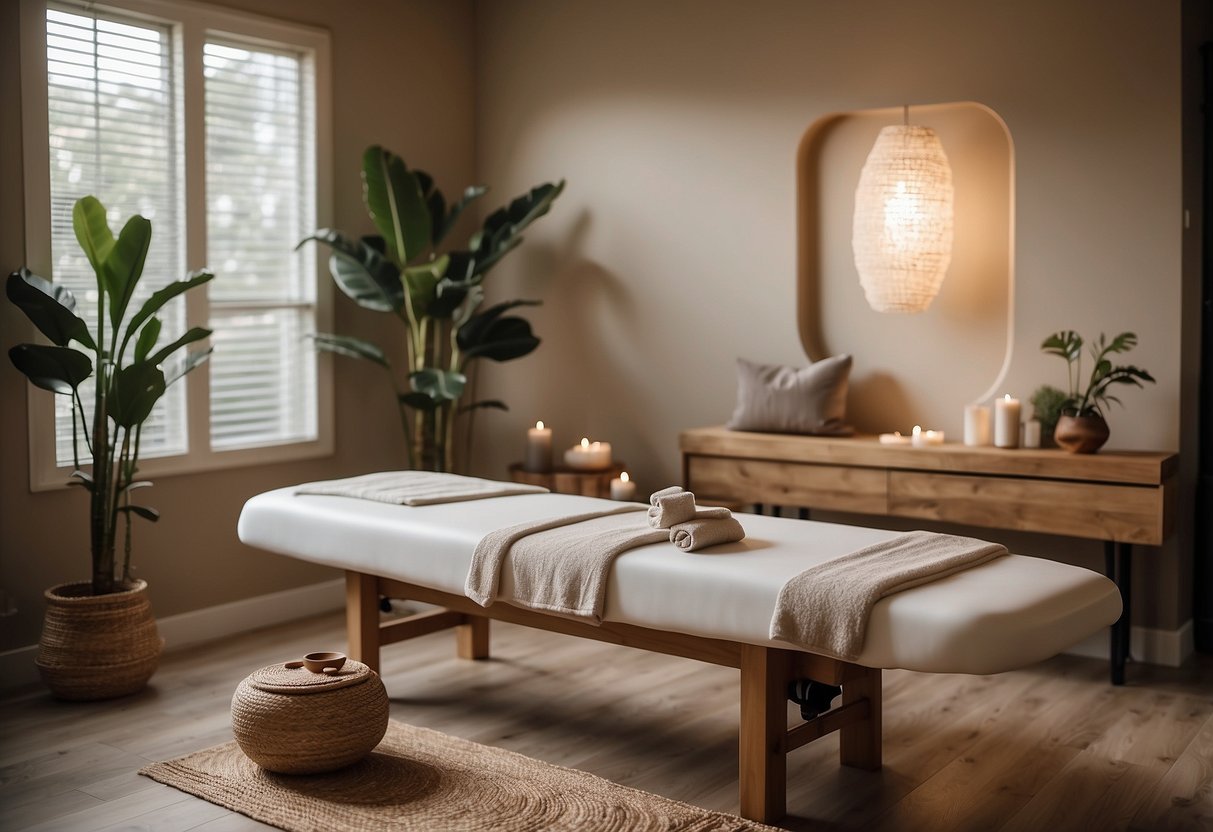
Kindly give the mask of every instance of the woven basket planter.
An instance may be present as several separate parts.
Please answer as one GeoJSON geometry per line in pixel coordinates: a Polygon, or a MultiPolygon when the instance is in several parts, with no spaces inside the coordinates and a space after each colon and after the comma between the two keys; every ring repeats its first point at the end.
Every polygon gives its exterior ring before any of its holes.
{"type": "Polygon", "coordinates": [[[93,596],[90,582],[81,582],[58,585],[45,591],[47,606],[36,664],[44,682],[56,697],[69,700],[100,700],[131,694],[142,690],[157,668],[163,643],[159,635],[148,597],[146,581],[138,580],[120,591],[93,596]]]}
{"type": "Polygon", "coordinates": [[[335,674],[317,674],[305,669],[274,665],[256,671],[241,682],[232,698],[232,721],[234,737],[245,754],[262,769],[285,774],[312,774],[336,770],[362,759],[382,740],[388,725],[389,701],[381,678],[362,663],[350,660],[335,674]]]}

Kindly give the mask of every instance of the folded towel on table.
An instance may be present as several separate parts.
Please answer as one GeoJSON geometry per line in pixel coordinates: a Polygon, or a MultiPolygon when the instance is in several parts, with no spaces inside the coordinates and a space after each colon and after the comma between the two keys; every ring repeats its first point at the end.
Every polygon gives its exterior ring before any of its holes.
{"type": "Polygon", "coordinates": [[[877,601],[889,595],[943,578],[1008,553],[1004,546],[972,538],[915,531],[811,567],[788,581],[780,590],[769,631],[770,637],[847,660],[855,660],[863,648],[869,616],[877,601]]]}
{"type": "Polygon", "coordinates": [[[342,479],[309,483],[296,489],[295,495],[343,496],[399,505],[420,506],[506,496],[548,492],[548,488],[441,473],[411,470],[406,471],[382,472],[342,479]]]}
{"type": "Polygon", "coordinates": [[[648,522],[650,526],[660,529],[667,529],[677,524],[692,519],[696,514],[695,498],[693,493],[681,490],[676,493],[660,496],[656,493],[651,499],[652,504],[648,510],[648,522]]]}
{"type": "Polygon", "coordinates": [[[711,509],[712,516],[697,517],[674,526],[670,530],[670,541],[684,551],[697,551],[711,546],[741,541],[746,535],[740,523],[725,509],[711,509]],[[724,516],[718,515],[719,510],[725,512],[724,516]]]}
{"type": "Polygon", "coordinates": [[[490,532],[476,546],[465,586],[465,594],[481,606],[490,606],[499,594],[502,571],[507,567],[513,580],[513,596],[510,600],[515,605],[587,619],[594,624],[601,624],[609,575],[614,558],[630,549],[667,540],[669,532],[648,526],[641,506],[633,504],[601,511],[522,524],[490,532]]]}
{"type": "Polygon", "coordinates": [[[650,505],[657,506],[661,498],[667,497],[683,493],[690,493],[678,486],[671,486],[653,493],[650,497],[650,505]]]}

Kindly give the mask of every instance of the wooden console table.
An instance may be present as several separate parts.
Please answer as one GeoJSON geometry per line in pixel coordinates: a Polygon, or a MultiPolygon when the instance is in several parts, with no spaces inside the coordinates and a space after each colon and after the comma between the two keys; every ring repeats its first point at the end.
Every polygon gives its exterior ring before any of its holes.
{"type": "Polygon", "coordinates": [[[739,432],[711,426],[681,433],[684,486],[704,499],[737,501],[750,504],[798,507],[805,518],[811,508],[1097,539],[1105,542],[1105,569],[1122,594],[1124,611],[1110,632],[1111,677],[1113,684],[1123,684],[1129,645],[1132,544],[1160,545],[1171,532],[1175,512],[1177,456],[1167,452],[1109,452],[1079,456],[1052,449],[1001,449],[950,444],[928,448],[881,445],[875,437],[834,438],[739,432]]]}

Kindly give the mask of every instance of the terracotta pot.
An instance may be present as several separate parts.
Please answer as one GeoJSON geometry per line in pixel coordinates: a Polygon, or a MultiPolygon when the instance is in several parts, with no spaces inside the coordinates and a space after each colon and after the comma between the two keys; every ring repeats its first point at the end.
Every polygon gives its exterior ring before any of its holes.
{"type": "Polygon", "coordinates": [[[147,582],[141,580],[125,585],[117,592],[93,596],[90,582],[62,584],[44,591],[47,607],[36,663],[44,682],[56,697],[71,700],[98,700],[131,694],[142,690],[156,669],[163,646],[147,595],[147,582]]]}
{"type": "Polygon", "coordinates": [[[1059,418],[1053,437],[1059,446],[1072,453],[1094,453],[1107,442],[1110,434],[1109,428],[1103,417],[1098,415],[1088,415],[1080,416],[1063,414],[1059,418]]]}

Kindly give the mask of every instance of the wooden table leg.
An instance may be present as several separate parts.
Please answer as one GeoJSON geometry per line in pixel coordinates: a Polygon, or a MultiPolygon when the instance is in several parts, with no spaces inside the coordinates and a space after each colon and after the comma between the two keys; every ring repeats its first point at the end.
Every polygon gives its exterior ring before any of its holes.
{"type": "Polygon", "coordinates": [[[351,571],[346,571],[346,584],[347,655],[354,660],[362,662],[375,672],[379,672],[379,601],[377,587],[377,579],[373,576],[351,571]]]}
{"type": "Polygon", "coordinates": [[[878,770],[882,764],[882,729],[881,716],[882,688],[881,669],[865,669],[866,673],[858,678],[842,683],[842,706],[866,699],[870,704],[868,719],[840,728],[840,764],[869,770],[878,770]]]}
{"type": "Polygon", "coordinates": [[[457,652],[458,658],[476,660],[488,659],[490,655],[490,619],[485,616],[466,616],[468,623],[456,626],[457,652]]]}
{"type": "Polygon", "coordinates": [[[743,817],[762,822],[772,822],[785,815],[786,783],[787,689],[791,666],[786,650],[743,644],[741,655],[741,708],[739,732],[739,768],[740,812],[743,817]]]}

